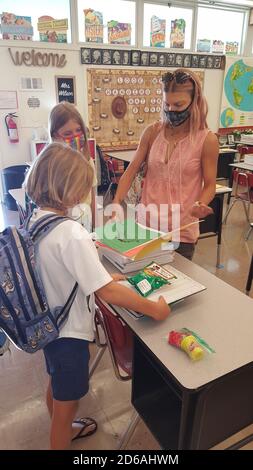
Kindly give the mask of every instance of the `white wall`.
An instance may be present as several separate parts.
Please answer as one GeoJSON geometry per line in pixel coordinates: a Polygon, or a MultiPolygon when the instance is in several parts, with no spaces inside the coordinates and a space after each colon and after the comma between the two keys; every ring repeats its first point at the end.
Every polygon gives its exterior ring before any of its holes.
{"type": "Polygon", "coordinates": [[[6,90],[17,91],[18,99],[18,110],[11,109],[9,110],[0,109],[0,168],[22,163],[30,159],[30,150],[29,143],[32,137],[32,130],[34,127],[47,126],[47,122],[49,111],[56,103],[55,75],[76,76],[76,85],[77,107],[85,119],[87,111],[85,99],[86,93],[85,82],[84,78],[85,72],[84,67],[80,63],[79,50],[62,50],[49,48],[45,49],[36,48],[32,45],[22,47],[17,47],[11,46],[12,51],[29,51],[33,48],[38,52],[56,52],[60,54],[65,53],[67,61],[66,67],[61,68],[53,67],[15,66],[12,61],[8,51],[8,47],[0,46],[0,90],[6,90]],[[9,112],[14,112],[16,111],[18,115],[18,121],[19,143],[13,144],[9,143],[6,129],[4,121],[4,116],[9,112]],[[44,91],[21,91],[21,77],[41,77],[43,82],[43,87],[44,91]],[[39,110],[32,110],[23,104],[31,95],[40,98],[41,106],[39,110]]]}
{"type": "MultiPolygon", "coordinates": [[[[47,119],[50,110],[56,103],[55,75],[74,75],[76,78],[76,88],[77,106],[86,122],[87,118],[87,98],[86,67],[80,63],[80,51],[76,49],[65,48],[65,49],[40,48],[26,43],[25,47],[17,46],[19,47],[11,46],[12,51],[21,51],[34,49],[38,52],[51,52],[66,53],[67,65],[62,68],[53,67],[15,66],[10,57],[7,46],[0,45],[0,90],[17,90],[18,98],[18,110],[6,110],[0,109],[0,169],[9,166],[25,162],[30,160],[30,150],[29,143],[32,137],[33,127],[47,126],[47,119]],[[4,116],[10,111],[17,111],[18,117],[19,144],[9,144],[6,128],[4,121],[4,116]],[[44,91],[37,92],[31,91],[27,92],[21,91],[21,77],[42,77],[44,91]],[[40,109],[35,111],[22,104],[31,96],[36,96],[40,99],[41,103],[40,109]]],[[[216,70],[205,70],[204,91],[209,104],[209,109],[208,122],[211,129],[215,131],[218,129],[223,76],[224,71],[216,70]]]]}

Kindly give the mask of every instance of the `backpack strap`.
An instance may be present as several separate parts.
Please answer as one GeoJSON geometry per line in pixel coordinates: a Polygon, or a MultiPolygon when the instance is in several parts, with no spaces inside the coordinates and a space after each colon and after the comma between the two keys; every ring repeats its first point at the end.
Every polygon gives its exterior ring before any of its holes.
{"type": "MultiPolygon", "coordinates": [[[[70,220],[68,217],[60,216],[52,214],[41,217],[37,222],[35,222],[29,231],[31,237],[33,241],[36,245],[58,225],[66,220],[70,220]]],[[[55,318],[58,327],[60,328],[67,318],[72,305],[75,299],[77,292],[78,287],[78,283],[76,282],[65,304],[62,308],[57,314],[55,318]]]]}

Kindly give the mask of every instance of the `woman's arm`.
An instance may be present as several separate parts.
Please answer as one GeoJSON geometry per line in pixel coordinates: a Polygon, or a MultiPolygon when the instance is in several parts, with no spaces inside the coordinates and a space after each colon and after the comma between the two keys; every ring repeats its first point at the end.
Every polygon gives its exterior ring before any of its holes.
{"type": "Polygon", "coordinates": [[[219,147],[218,140],[215,134],[211,132],[209,132],[205,140],[203,147],[201,160],[202,164],[203,177],[204,183],[202,191],[199,198],[199,202],[193,206],[191,213],[192,216],[199,218],[205,217],[213,212],[211,208],[207,206],[213,199],[215,195],[216,186],[217,164],[219,153],[219,147]]]}
{"type": "Polygon", "coordinates": [[[124,199],[127,194],[130,187],[133,181],[135,176],[139,170],[143,162],[145,161],[149,148],[150,141],[152,133],[153,124],[145,129],[141,137],[141,139],[133,159],[120,179],[115,197],[113,203],[120,204],[124,199]]]}

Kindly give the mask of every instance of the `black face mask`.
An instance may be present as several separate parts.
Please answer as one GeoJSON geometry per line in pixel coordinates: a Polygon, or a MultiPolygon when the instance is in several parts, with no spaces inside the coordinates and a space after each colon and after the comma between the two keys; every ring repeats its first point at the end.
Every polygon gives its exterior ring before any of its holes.
{"type": "Polygon", "coordinates": [[[168,111],[164,110],[164,114],[166,122],[170,124],[172,127],[176,127],[180,125],[186,121],[189,118],[190,114],[189,107],[190,109],[191,103],[187,108],[181,111],[168,111]]]}

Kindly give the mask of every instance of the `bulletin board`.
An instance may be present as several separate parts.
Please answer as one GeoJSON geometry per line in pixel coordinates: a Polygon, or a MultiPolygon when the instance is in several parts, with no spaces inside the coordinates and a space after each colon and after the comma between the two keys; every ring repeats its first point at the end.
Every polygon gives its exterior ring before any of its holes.
{"type": "MultiPolygon", "coordinates": [[[[97,69],[87,69],[88,79],[88,115],[90,136],[94,138],[99,145],[107,150],[115,150],[135,148],[138,144],[142,132],[148,125],[160,119],[162,104],[162,76],[165,70],[97,69]]],[[[203,87],[204,75],[204,71],[193,71],[198,75],[203,87]]]]}

